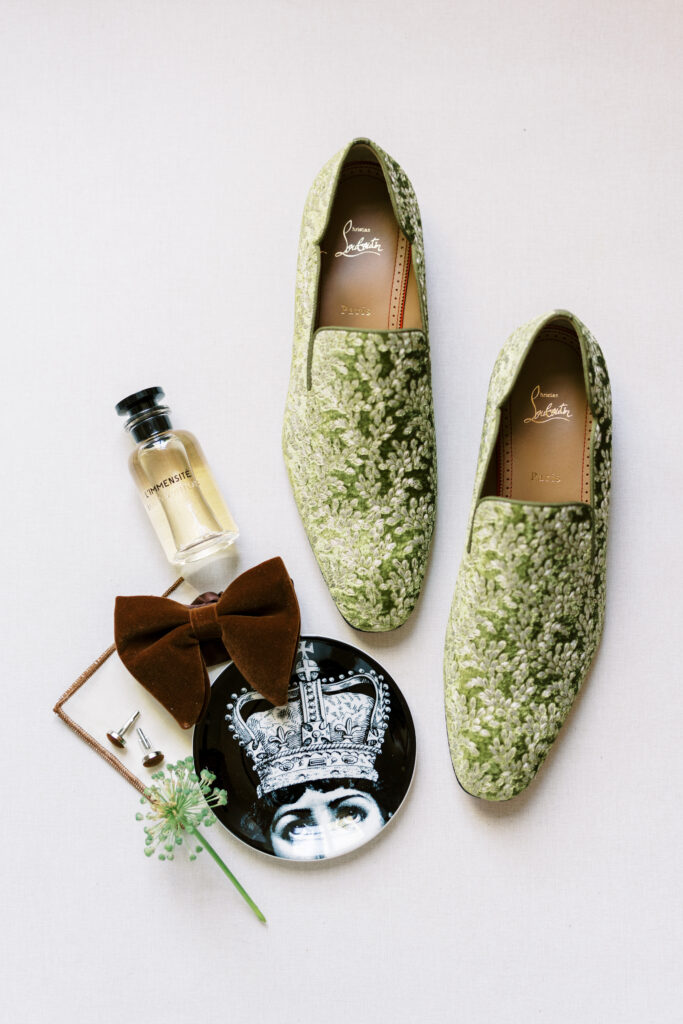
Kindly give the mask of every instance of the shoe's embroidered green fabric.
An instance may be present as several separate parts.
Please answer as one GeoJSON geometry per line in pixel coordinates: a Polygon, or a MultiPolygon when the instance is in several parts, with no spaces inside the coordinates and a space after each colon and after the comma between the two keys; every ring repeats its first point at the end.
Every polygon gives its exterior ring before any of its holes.
{"type": "Polygon", "coordinates": [[[351,625],[372,632],[400,627],[413,609],[421,588],[435,519],[436,461],[421,222],[415,194],[401,167],[374,144],[369,142],[384,168],[398,221],[411,243],[425,330],[377,331],[322,329],[313,334],[320,263],[318,243],[323,234],[341,166],[352,142],[323,167],[311,188],[303,216],[298,261],[293,358],[283,434],[283,451],[294,494],[309,540],[336,605],[351,625]]]}
{"type": "Polygon", "coordinates": [[[611,397],[605,362],[596,341],[582,323],[570,314],[559,311],[527,323],[510,337],[496,362],[489,391],[470,522],[470,544],[460,568],[447,629],[444,666],[446,713],[452,760],[458,780],[469,793],[490,800],[506,800],[523,790],[535,775],[565,719],[597,649],[604,622],[606,553],[611,461],[611,397]],[[537,505],[497,498],[480,498],[482,483],[498,430],[498,411],[538,330],[557,315],[573,322],[581,345],[594,424],[592,438],[592,504],[537,505]]]}
{"type": "Polygon", "coordinates": [[[419,594],[434,523],[435,445],[428,348],[422,331],[382,332],[354,332],[325,329],[316,332],[309,394],[290,395],[285,438],[287,463],[297,503],[315,554],[332,595],[342,615],[356,628],[371,631],[392,629],[402,624],[411,612],[419,594]]]}

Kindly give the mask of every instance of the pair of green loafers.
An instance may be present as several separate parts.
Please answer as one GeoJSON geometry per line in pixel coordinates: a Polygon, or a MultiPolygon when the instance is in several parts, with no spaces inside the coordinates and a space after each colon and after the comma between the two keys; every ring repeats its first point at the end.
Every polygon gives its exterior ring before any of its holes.
{"type": "MultiPolygon", "coordinates": [[[[450,750],[457,778],[465,791],[488,800],[506,800],[523,790],[533,778],[566,717],[597,649],[603,626],[611,445],[611,396],[605,362],[597,342],[575,315],[559,310],[533,320],[514,332],[498,355],[490,384],[466,543],[447,627],[444,668],[446,713],[450,750]]],[[[339,611],[351,626],[364,631],[387,631],[402,626],[414,608],[423,583],[435,518],[436,458],[422,228],[413,186],[397,163],[369,139],[355,139],[328,162],[315,179],[304,209],[297,273],[294,346],[282,447],[295,498],[316,559],[339,611]]]]}

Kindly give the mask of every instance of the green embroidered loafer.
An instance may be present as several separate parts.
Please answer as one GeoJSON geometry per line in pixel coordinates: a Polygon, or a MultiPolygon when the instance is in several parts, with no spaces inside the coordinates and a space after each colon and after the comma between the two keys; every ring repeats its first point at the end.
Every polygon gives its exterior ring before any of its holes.
{"type": "Polygon", "coordinates": [[[397,163],[369,139],[355,139],[328,162],[313,183],[304,210],[298,257],[293,356],[283,435],[283,452],[295,498],[316,559],[339,611],[352,626],[369,632],[398,628],[410,615],[421,590],[435,518],[436,460],[422,230],[417,202],[410,182],[397,163]]]}
{"type": "Polygon", "coordinates": [[[562,725],[593,660],[603,629],[611,456],[611,399],[609,381],[602,351],[586,327],[570,312],[556,311],[525,324],[510,337],[500,353],[491,378],[465,552],[457,580],[446,637],[444,670],[446,715],[451,756],[458,781],[469,794],[489,800],[507,800],[530,784],[562,725]]]}

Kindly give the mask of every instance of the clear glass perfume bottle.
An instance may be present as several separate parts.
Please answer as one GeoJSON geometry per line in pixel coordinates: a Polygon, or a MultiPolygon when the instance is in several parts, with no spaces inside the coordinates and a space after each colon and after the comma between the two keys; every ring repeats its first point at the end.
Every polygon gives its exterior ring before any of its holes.
{"type": "Polygon", "coordinates": [[[159,404],[165,392],[158,386],[134,393],[116,404],[116,414],[128,417],[125,427],[136,443],[129,464],[143,502],[168,559],[174,565],[181,566],[209,556],[231,545],[239,535],[239,530],[219,492],[199,443],[189,431],[172,429],[169,407],[159,404]]]}

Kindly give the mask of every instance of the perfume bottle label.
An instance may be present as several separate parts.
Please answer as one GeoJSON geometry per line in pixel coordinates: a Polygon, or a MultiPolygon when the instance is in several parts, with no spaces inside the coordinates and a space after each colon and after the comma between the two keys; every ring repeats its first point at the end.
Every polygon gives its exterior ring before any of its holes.
{"type": "Polygon", "coordinates": [[[185,486],[196,487],[197,483],[193,476],[192,472],[189,467],[183,471],[171,475],[157,482],[151,487],[147,488],[144,492],[144,497],[148,498],[155,494],[159,494],[166,488],[171,487],[176,484],[183,483],[185,486]]]}

